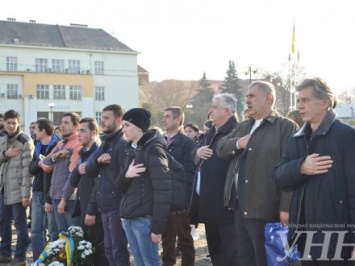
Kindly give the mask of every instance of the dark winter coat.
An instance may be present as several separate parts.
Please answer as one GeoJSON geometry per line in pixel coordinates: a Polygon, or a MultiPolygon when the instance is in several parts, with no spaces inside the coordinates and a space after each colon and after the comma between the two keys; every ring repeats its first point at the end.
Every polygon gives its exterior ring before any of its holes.
{"type": "Polygon", "coordinates": [[[148,130],[137,143],[137,147],[135,150],[129,142],[124,165],[120,173],[119,182],[119,186],[126,188],[123,194],[121,205],[121,216],[125,219],[132,219],[151,215],[152,219],[151,232],[158,234],[164,233],[172,202],[171,179],[165,147],[166,143],[164,138],[155,130],[148,130]],[[125,173],[134,158],[136,164],[144,164],[147,170],[138,177],[132,178],[126,178],[125,173]],[[149,158],[148,162],[143,158],[149,158]]]}
{"type": "MultiPolygon", "coordinates": [[[[314,236],[314,242],[323,242],[324,238],[322,231],[343,231],[351,233],[351,237],[347,234],[344,242],[348,242],[355,243],[354,231],[355,221],[355,130],[349,126],[342,123],[336,119],[334,111],[329,111],[325,118],[313,135],[309,124],[307,123],[295,134],[287,146],[286,153],[274,171],[274,178],[278,186],[282,189],[288,191],[294,191],[290,211],[290,221],[289,240],[291,243],[297,230],[315,230],[318,232],[314,236]],[[321,155],[329,155],[333,161],[332,166],[327,173],[318,175],[305,175],[300,173],[301,165],[308,155],[315,153],[321,155]]],[[[328,251],[329,258],[334,255],[336,244],[333,238],[328,251]]],[[[321,250],[318,248],[311,248],[311,254],[313,258],[319,257],[321,250]]],[[[343,256],[350,257],[350,249],[343,249],[343,256]]]]}

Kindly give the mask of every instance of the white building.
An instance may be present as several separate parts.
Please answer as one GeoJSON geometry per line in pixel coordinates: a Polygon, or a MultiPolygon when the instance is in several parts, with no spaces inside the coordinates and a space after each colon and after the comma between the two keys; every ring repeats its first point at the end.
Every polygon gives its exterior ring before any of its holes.
{"type": "Polygon", "coordinates": [[[78,112],[83,117],[90,116],[100,120],[102,109],[107,105],[115,103],[123,106],[128,109],[138,106],[137,52],[127,46],[101,29],[89,28],[85,25],[72,24],[68,26],[37,24],[34,20],[28,23],[18,22],[14,19],[8,19],[8,21],[0,21],[0,114],[10,109],[14,109],[20,113],[22,125],[27,133],[30,122],[34,121],[39,117],[46,117],[53,120],[55,125],[59,125],[63,112],[78,112]]]}

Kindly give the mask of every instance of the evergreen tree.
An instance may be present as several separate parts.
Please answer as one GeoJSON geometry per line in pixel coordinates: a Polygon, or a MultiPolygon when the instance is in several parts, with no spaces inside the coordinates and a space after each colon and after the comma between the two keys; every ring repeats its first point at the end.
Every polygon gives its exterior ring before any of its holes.
{"type": "Polygon", "coordinates": [[[237,72],[233,61],[229,61],[229,64],[228,69],[226,73],[227,75],[224,80],[224,85],[220,87],[220,91],[223,93],[228,93],[232,94],[236,97],[237,101],[237,107],[236,109],[239,121],[242,121],[243,114],[244,110],[243,103],[243,99],[244,97],[242,91],[242,86],[240,80],[239,78],[238,80],[237,72]]]}

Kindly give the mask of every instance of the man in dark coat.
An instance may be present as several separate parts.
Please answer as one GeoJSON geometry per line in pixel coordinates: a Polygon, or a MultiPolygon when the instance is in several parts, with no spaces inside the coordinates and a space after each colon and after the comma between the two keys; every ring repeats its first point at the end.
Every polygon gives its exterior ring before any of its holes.
{"type": "Polygon", "coordinates": [[[223,193],[227,171],[230,160],[224,160],[217,156],[216,149],[219,140],[230,133],[238,124],[236,117],[234,115],[236,108],[236,100],[231,94],[219,94],[214,96],[212,106],[210,111],[212,120],[214,125],[210,130],[206,132],[200,144],[194,155],[194,160],[197,166],[197,176],[195,181],[191,206],[191,224],[201,222],[205,224],[206,236],[208,247],[212,262],[214,266],[238,265],[237,258],[237,237],[235,232],[233,211],[229,210],[223,206],[223,193]]]}
{"type": "Polygon", "coordinates": [[[345,260],[351,257],[355,241],[354,229],[355,219],[355,130],[337,120],[333,109],[336,103],[333,93],[324,81],[318,78],[304,80],[297,88],[298,93],[297,106],[305,124],[291,139],[287,146],[286,152],[274,171],[274,179],[279,187],[287,191],[294,191],[290,209],[290,221],[289,240],[290,244],[298,243],[302,256],[302,265],[353,265],[345,260]],[[307,241],[311,245],[304,245],[307,241]]]}

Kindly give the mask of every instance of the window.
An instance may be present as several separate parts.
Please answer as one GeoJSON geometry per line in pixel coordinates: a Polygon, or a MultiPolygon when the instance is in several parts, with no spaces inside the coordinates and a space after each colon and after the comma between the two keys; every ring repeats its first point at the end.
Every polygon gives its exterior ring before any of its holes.
{"type": "Polygon", "coordinates": [[[97,121],[100,126],[101,124],[101,120],[102,112],[96,112],[95,115],[96,121],[97,121]]]}
{"type": "Polygon", "coordinates": [[[64,60],[56,59],[52,59],[52,70],[53,72],[62,73],[64,72],[64,60]]]}
{"type": "Polygon", "coordinates": [[[53,121],[52,121],[54,125],[60,125],[61,123],[62,118],[65,112],[53,112],[53,121]]]}
{"type": "Polygon", "coordinates": [[[96,86],[95,89],[95,100],[102,101],[106,100],[105,99],[105,87],[101,86],[96,86]]]}
{"type": "Polygon", "coordinates": [[[69,64],[68,67],[69,73],[80,73],[80,61],[78,60],[69,60],[69,64]]]}
{"type": "Polygon", "coordinates": [[[95,61],[95,74],[98,75],[104,75],[104,62],[102,61],[95,61]]]}
{"type": "Polygon", "coordinates": [[[49,119],[49,112],[37,112],[37,118],[44,118],[49,119]]]}
{"type": "Polygon", "coordinates": [[[70,99],[73,100],[81,100],[81,86],[70,86],[70,99]]]}
{"type": "Polygon", "coordinates": [[[7,99],[17,99],[19,98],[18,91],[18,85],[16,84],[7,84],[7,99]]]}
{"type": "Polygon", "coordinates": [[[6,60],[6,65],[7,71],[17,71],[17,57],[7,57],[6,60]]]}
{"type": "Polygon", "coordinates": [[[66,99],[65,90],[65,85],[54,85],[53,88],[53,99],[66,99]]]}
{"type": "Polygon", "coordinates": [[[37,85],[37,99],[49,99],[49,85],[37,85]]]}
{"type": "Polygon", "coordinates": [[[47,59],[36,58],[35,61],[35,71],[38,72],[46,72],[48,68],[48,64],[47,59]]]}

